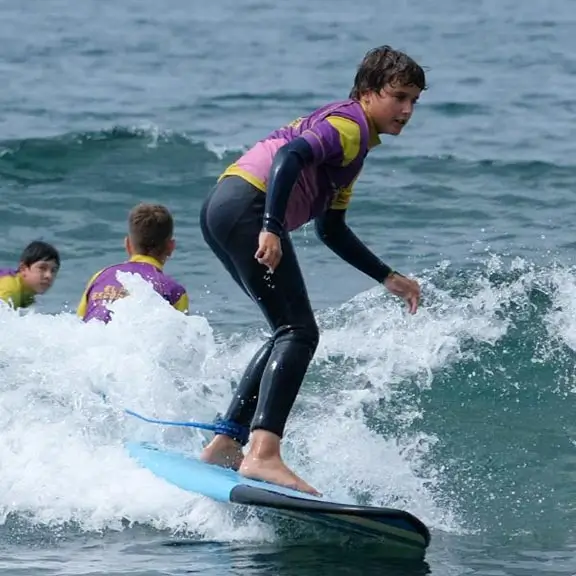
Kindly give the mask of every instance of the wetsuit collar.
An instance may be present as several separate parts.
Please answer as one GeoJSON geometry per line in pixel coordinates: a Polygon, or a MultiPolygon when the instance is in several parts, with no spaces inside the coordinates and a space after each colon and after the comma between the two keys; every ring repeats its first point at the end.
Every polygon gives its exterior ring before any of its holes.
{"type": "Polygon", "coordinates": [[[163,268],[163,264],[155,258],[150,256],[136,254],[131,257],[129,261],[130,262],[148,263],[156,267],[157,269],[162,270],[163,268]]]}

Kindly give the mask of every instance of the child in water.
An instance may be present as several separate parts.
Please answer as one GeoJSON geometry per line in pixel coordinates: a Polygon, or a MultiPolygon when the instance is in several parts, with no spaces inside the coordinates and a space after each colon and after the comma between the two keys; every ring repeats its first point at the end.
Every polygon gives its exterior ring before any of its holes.
{"type": "Polygon", "coordinates": [[[85,321],[97,319],[106,323],[110,321],[112,316],[106,305],[128,294],[116,277],[118,271],[136,273],[149,282],[156,291],[176,309],[185,313],[187,312],[189,303],[187,293],[183,286],[164,273],[163,266],[175,249],[175,241],[173,237],[174,224],[172,216],[165,206],[142,203],[133,208],[129,215],[129,233],[125,240],[125,247],[130,260],[100,270],[90,279],[78,305],[77,314],[85,321]]]}
{"type": "Polygon", "coordinates": [[[8,303],[15,309],[28,307],[34,304],[36,295],[45,293],[52,287],[60,267],[60,257],[58,251],[52,245],[42,241],[33,241],[23,250],[18,267],[14,269],[0,269],[0,299],[8,303]]]}

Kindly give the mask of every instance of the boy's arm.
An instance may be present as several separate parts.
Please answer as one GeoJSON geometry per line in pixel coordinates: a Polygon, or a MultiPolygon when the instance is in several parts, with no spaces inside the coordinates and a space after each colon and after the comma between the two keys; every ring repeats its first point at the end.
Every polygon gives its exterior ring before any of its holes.
{"type": "Polygon", "coordinates": [[[88,302],[88,295],[89,291],[97,277],[101,274],[102,270],[100,270],[90,278],[82,295],[76,311],[77,316],[82,318],[86,315],[88,302]]]}
{"type": "Polygon", "coordinates": [[[82,318],[85,316],[87,307],[87,289],[86,289],[83,294],[77,307],[76,311],[76,315],[82,318]]]}
{"type": "Polygon", "coordinates": [[[267,187],[262,231],[270,232],[280,237],[284,236],[284,220],[289,196],[296,181],[302,169],[314,161],[314,153],[309,143],[303,137],[298,137],[280,148],[276,153],[271,167],[267,187]]]}
{"type": "Polygon", "coordinates": [[[173,305],[173,307],[177,310],[186,314],[188,313],[189,307],[189,299],[187,294],[185,290],[179,298],[173,305]]]}
{"type": "Polygon", "coordinates": [[[263,226],[264,231],[271,232],[281,237],[284,233],[284,222],[288,198],[301,171],[305,166],[313,164],[326,164],[334,166],[346,166],[356,158],[360,151],[361,133],[359,125],[352,120],[336,116],[330,116],[303,132],[301,136],[282,146],[277,152],[271,167],[268,181],[263,226]]]}
{"type": "Polygon", "coordinates": [[[20,287],[17,280],[14,276],[5,276],[0,279],[0,299],[16,308],[19,307],[20,301],[20,287]]]}
{"type": "MultiPolygon", "coordinates": [[[[394,271],[382,261],[356,236],[345,222],[346,209],[331,208],[315,220],[315,229],[320,240],[345,261],[381,284],[394,271]]],[[[334,207],[344,200],[337,198],[333,204],[334,207]]]]}
{"type": "MultiPolygon", "coordinates": [[[[345,221],[346,212],[352,196],[353,181],[349,186],[338,191],[331,204],[330,209],[316,219],[315,224],[316,232],[321,241],[345,261],[381,284],[393,270],[383,262],[354,234],[345,221]]],[[[339,135],[341,151],[341,165],[346,166],[356,158],[360,151],[360,144],[361,134],[359,125],[351,120],[339,117],[330,117],[326,120],[336,129],[339,135]]]]}

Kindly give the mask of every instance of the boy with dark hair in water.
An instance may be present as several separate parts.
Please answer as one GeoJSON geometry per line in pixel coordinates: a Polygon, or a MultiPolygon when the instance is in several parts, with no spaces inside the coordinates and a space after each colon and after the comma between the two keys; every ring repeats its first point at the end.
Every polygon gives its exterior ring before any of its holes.
{"type": "Polygon", "coordinates": [[[317,233],[326,245],[344,260],[407,302],[409,313],[416,313],[421,292],[418,283],[398,273],[379,259],[355,235],[345,221],[354,183],[361,172],[367,153],[380,143],[380,134],[399,135],[410,119],[421,92],[426,88],[425,72],[413,59],[387,45],[368,51],[358,69],[349,99],[330,103],[273,132],[257,143],[224,172],[204,203],[200,220],[205,240],[239,286],[260,308],[272,330],[272,336],[255,355],[245,371],[217,434],[200,456],[206,462],[238,468],[240,474],[312,493],[317,492],[287,467],[280,456],[280,443],[288,417],[318,343],[319,332],[289,233],[314,219],[317,233]],[[244,458],[241,447],[247,444],[251,432],[252,444],[244,458]]]}
{"type": "Polygon", "coordinates": [[[32,241],[24,250],[21,255],[18,269],[0,269],[0,299],[8,303],[15,309],[29,307],[34,303],[36,294],[44,294],[52,287],[60,267],[60,257],[58,251],[52,245],[42,241],[32,241]]]}
{"type": "Polygon", "coordinates": [[[111,313],[106,305],[128,295],[127,292],[116,277],[118,271],[136,273],[149,282],[156,291],[176,309],[183,312],[188,312],[188,297],[184,287],[163,272],[163,266],[175,249],[175,241],[173,237],[174,224],[172,216],[165,206],[142,203],[133,208],[129,215],[129,233],[125,240],[125,247],[130,259],[125,262],[110,266],[96,273],[89,281],[77,309],[77,314],[86,322],[94,318],[106,323],[111,320],[111,313]]]}

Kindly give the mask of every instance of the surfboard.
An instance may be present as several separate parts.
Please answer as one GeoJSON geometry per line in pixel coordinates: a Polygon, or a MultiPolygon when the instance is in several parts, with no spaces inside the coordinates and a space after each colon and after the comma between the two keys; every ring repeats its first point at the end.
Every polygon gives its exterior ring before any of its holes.
{"type": "Polygon", "coordinates": [[[233,470],[205,463],[190,455],[166,450],[145,442],[128,442],[126,447],[130,456],[142,466],[168,482],[186,491],[202,495],[219,502],[241,505],[261,507],[282,515],[327,526],[341,531],[379,541],[388,548],[387,553],[395,557],[423,558],[430,541],[430,533],[425,524],[409,512],[400,509],[365,506],[330,501],[324,497],[318,497],[273,484],[245,478],[233,470]]]}

